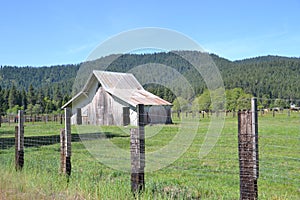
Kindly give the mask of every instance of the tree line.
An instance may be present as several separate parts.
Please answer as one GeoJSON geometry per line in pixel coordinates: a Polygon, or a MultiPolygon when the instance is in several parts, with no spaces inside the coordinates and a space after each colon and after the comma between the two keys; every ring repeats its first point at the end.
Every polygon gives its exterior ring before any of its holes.
{"type": "MultiPolygon", "coordinates": [[[[156,68],[147,74],[142,74],[136,78],[142,83],[149,81],[149,76],[160,79],[167,74],[161,71],[161,64],[170,67],[181,74],[188,81],[194,91],[193,95],[182,89],[180,80],[174,83],[174,87],[170,88],[163,85],[152,83],[144,85],[145,89],[170,102],[174,102],[175,111],[177,102],[184,101],[188,102],[187,104],[183,102],[184,107],[191,109],[205,110],[213,108],[208,98],[212,91],[209,92],[203,79],[197,70],[185,59],[173,52],[163,53],[113,55],[101,58],[94,61],[85,62],[78,64],[73,64],[44,67],[31,67],[1,66],[0,71],[0,113],[14,113],[17,108],[23,108],[31,113],[46,113],[59,112],[61,106],[66,102],[80,90],[86,82],[87,78],[94,69],[121,72],[135,71],[139,66],[156,63],[156,68]],[[76,86],[74,91],[74,83],[81,83],[76,86]],[[199,108],[194,107],[198,101],[199,108]],[[84,74],[81,78],[81,80],[77,78],[84,74]]],[[[300,107],[300,81],[299,77],[300,71],[300,58],[294,58],[275,56],[265,56],[235,61],[231,61],[213,54],[209,54],[212,60],[219,69],[226,89],[226,97],[229,102],[239,101],[239,105],[226,104],[227,108],[231,110],[246,106],[240,100],[255,96],[259,98],[259,106],[263,108],[268,108],[276,106],[281,107],[288,107],[291,102],[300,107]]],[[[192,51],[185,51],[181,55],[204,58],[208,54],[192,51]]]]}
{"type": "MultiPolygon", "coordinates": [[[[264,56],[241,60],[235,61],[231,61],[213,54],[209,54],[212,60],[219,69],[226,89],[229,90],[236,88],[242,88],[245,92],[261,99],[285,99],[300,106],[300,80],[299,76],[300,72],[300,58],[276,56],[264,56]]],[[[189,81],[194,91],[196,96],[202,94],[207,88],[203,78],[195,68],[187,60],[173,52],[163,53],[145,54],[140,55],[130,54],[121,55],[110,64],[107,70],[112,71],[126,72],[138,66],[144,65],[148,63],[157,63],[172,67],[174,69],[185,77],[185,79],[189,81]]],[[[170,95],[169,91],[158,85],[154,87],[150,83],[150,86],[145,88],[150,90],[161,97],[167,97],[170,102],[174,101],[175,95],[170,95]],[[163,90],[164,94],[161,94],[163,90]]],[[[207,59],[207,54],[195,51],[185,51],[180,55],[186,55],[193,59],[197,57],[204,60],[207,59]]],[[[159,76],[159,73],[163,73],[157,65],[157,70],[154,69],[151,76],[155,77],[159,76]]],[[[176,96],[181,96],[185,98],[184,91],[178,90],[176,96]]],[[[269,100],[267,104],[262,102],[265,106],[270,107],[275,103],[269,100]]],[[[142,82],[147,79],[148,74],[145,74],[145,77],[139,77],[142,82]]],[[[101,65],[101,59],[96,61],[97,65],[101,65]]]]}
{"type": "MultiPolygon", "coordinates": [[[[182,97],[176,97],[173,102],[173,106],[172,110],[175,112],[179,112],[194,111],[198,112],[203,111],[207,112],[210,111],[219,111],[217,110],[230,111],[247,110],[251,108],[251,99],[253,95],[245,92],[242,88],[236,88],[227,90],[224,91],[216,90],[212,91],[206,90],[201,94],[195,97],[192,101],[188,101],[188,100],[182,97]],[[214,101],[211,101],[213,97],[214,101]]],[[[271,108],[282,109],[290,107],[290,101],[285,99],[270,99],[258,98],[258,109],[271,108]]]]}
{"type": "Polygon", "coordinates": [[[27,90],[24,89],[18,90],[16,86],[12,85],[9,89],[4,89],[0,86],[0,115],[11,114],[16,114],[18,110],[25,110],[27,114],[35,114],[48,113],[46,114],[55,113],[61,113],[61,106],[65,103],[70,99],[70,95],[62,93],[63,89],[58,85],[52,88],[35,88],[31,84],[27,90]]]}

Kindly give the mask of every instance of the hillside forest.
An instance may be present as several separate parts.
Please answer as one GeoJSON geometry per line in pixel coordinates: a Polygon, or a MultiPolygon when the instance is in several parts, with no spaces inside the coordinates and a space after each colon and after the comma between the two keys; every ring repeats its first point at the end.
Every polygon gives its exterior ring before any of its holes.
{"type": "MultiPolygon", "coordinates": [[[[186,91],[181,91],[179,82],[177,89],[172,90],[169,88],[159,84],[144,84],[145,89],[168,101],[173,103],[173,110],[208,110],[213,109],[211,103],[210,97],[214,92],[207,89],[205,82],[197,73],[191,64],[175,53],[171,52],[164,53],[142,54],[128,54],[115,56],[113,60],[107,64],[107,57],[101,58],[97,60],[75,64],[35,67],[1,66],[0,71],[0,111],[1,115],[16,113],[20,109],[24,109],[28,114],[57,113],[61,112],[61,106],[68,101],[80,90],[87,78],[78,79],[83,73],[90,74],[92,69],[96,69],[120,72],[127,72],[136,67],[151,63],[161,64],[151,72],[153,77],[160,73],[160,65],[169,66],[184,76],[191,84],[195,93],[192,95],[185,94],[186,91]],[[87,70],[82,71],[83,68],[87,70]]],[[[258,97],[259,108],[270,108],[275,107],[288,108],[292,102],[300,107],[300,58],[293,58],[277,56],[265,56],[235,61],[231,61],[213,54],[208,54],[218,68],[222,77],[226,91],[226,110],[237,110],[250,107],[245,100],[249,100],[253,96],[258,97]]],[[[187,51],[183,54],[200,58],[206,53],[187,51]]],[[[142,83],[148,78],[140,75],[137,79],[142,83]]]]}

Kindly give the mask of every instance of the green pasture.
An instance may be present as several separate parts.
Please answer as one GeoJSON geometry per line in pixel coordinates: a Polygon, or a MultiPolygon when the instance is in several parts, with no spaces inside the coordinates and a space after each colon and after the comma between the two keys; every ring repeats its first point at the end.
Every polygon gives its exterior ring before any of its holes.
{"type": "MultiPolygon", "coordinates": [[[[38,122],[25,124],[25,163],[22,171],[16,171],[14,164],[14,124],[3,123],[0,129],[0,199],[136,199],[239,199],[239,174],[237,117],[229,113],[225,120],[224,128],[216,143],[205,157],[199,159],[199,151],[205,138],[211,119],[198,116],[181,120],[173,118],[175,123],[171,125],[154,125],[145,127],[146,137],[145,144],[147,152],[154,152],[169,144],[183,125],[187,135],[191,134],[187,130],[196,130],[193,142],[181,156],[173,162],[157,171],[145,172],[145,192],[135,197],[131,194],[130,173],[114,169],[102,162],[101,155],[95,156],[93,150],[101,147],[99,141],[105,140],[109,141],[121,150],[129,153],[130,127],[107,126],[103,127],[91,126],[72,126],[72,173],[69,179],[59,173],[60,159],[60,151],[59,136],[62,125],[56,122],[38,122]]],[[[290,117],[286,112],[278,113],[273,117],[271,113],[259,116],[259,165],[260,175],[258,181],[258,191],[259,199],[300,199],[300,113],[291,113],[290,117]]],[[[128,161],[122,160],[116,155],[111,157],[121,164],[128,161]]],[[[151,164],[146,162],[146,168],[151,164]]]]}

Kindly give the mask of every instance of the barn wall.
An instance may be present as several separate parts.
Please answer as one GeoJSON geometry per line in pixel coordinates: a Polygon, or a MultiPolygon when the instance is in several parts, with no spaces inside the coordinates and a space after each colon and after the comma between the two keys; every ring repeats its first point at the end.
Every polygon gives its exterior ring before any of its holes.
{"type": "Polygon", "coordinates": [[[130,125],[137,125],[137,117],[135,109],[137,109],[136,108],[120,99],[114,96],[113,95],[114,103],[114,110],[116,113],[116,121],[119,122],[115,125],[124,125],[123,122],[123,107],[129,107],[129,111],[130,125]]]}
{"type": "Polygon", "coordinates": [[[113,101],[113,114],[115,122],[115,125],[121,126],[124,125],[123,122],[123,107],[129,107],[129,105],[122,101],[121,101],[117,98],[113,96],[112,95],[113,101]]]}
{"type": "Polygon", "coordinates": [[[97,92],[89,106],[88,111],[88,117],[90,124],[99,125],[112,125],[114,124],[114,120],[112,114],[113,113],[112,108],[112,102],[113,100],[111,96],[107,93],[106,93],[102,87],[100,87],[97,92]]]}
{"type": "Polygon", "coordinates": [[[71,117],[71,123],[72,125],[77,124],[77,119],[76,121],[77,114],[73,114],[71,117]]]}
{"type": "MultiPolygon", "coordinates": [[[[88,96],[82,95],[73,102],[72,109],[73,114],[71,118],[71,123],[76,125],[76,109],[81,107],[82,117],[83,117],[82,122],[83,124],[102,125],[113,125],[122,126],[124,118],[123,117],[123,107],[129,107],[130,125],[137,126],[137,118],[136,107],[135,107],[112,95],[105,91],[101,86],[99,89],[97,84],[94,84],[87,95],[88,96]]],[[[171,106],[146,106],[144,107],[146,116],[145,117],[145,123],[158,124],[167,124],[172,123],[171,116],[171,106]]]]}
{"type": "Polygon", "coordinates": [[[82,94],[72,102],[72,115],[76,114],[76,109],[78,108],[82,108],[88,105],[93,99],[99,87],[99,84],[97,80],[94,80],[91,85],[88,92],[84,94],[82,94]]]}
{"type": "Polygon", "coordinates": [[[145,106],[145,117],[146,123],[155,124],[168,124],[172,123],[171,116],[171,106],[162,106],[155,105],[151,106],[145,106]]]}
{"type": "MultiPolygon", "coordinates": [[[[86,107],[82,108],[82,116],[84,117],[86,116],[88,120],[88,124],[99,125],[113,125],[122,126],[123,124],[123,107],[129,107],[129,104],[124,102],[108,93],[101,87],[100,87],[94,97],[90,104],[89,103],[86,107]]],[[[83,118],[83,123],[85,123],[85,121],[83,118]]]]}
{"type": "Polygon", "coordinates": [[[77,108],[81,108],[85,106],[91,102],[92,99],[93,98],[88,96],[82,95],[76,99],[72,102],[72,113],[73,115],[76,114],[76,110],[77,108]]]}
{"type": "Polygon", "coordinates": [[[137,118],[137,114],[136,109],[131,108],[130,111],[130,124],[134,126],[135,126],[139,125],[136,123],[138,122],[137,118]]]}

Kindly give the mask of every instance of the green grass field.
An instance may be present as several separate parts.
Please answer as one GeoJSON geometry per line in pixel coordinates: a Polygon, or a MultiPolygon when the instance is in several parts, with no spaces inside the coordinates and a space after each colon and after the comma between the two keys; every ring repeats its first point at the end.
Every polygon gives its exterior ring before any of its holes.
{"type": "MultiPolygon", "coordinates": [[[[0,128],[0,199],[134,199],[130,186],[130,173],[112,169],[95,158],[92,147],[100,148],[96,140],[88,140],[81,142],[80,138],[88,137],[101,137],[101,140],[109,140],[120,149],[129,153],[129,127],[104,127],[88,126],[72,127],[73,140],[72,145],[72,173],[69,181],[65,176],[59,175],[60,157],[60,148],[59,139],[60,129],[64,127],[57,123],[50,122],[46,123],[25,123],[25,137],[29,138],[25,142],[25,162],[23,171],[15,171],[14,160],[14,125],[3,124],[0,128]]],[[[217,142],[208,155],[200,159],[199,152],[210,122],[207,118],[201,119],[193,142],[182,156],[167,166],[157,171],[145,173],[145,192],[136,198],[143,199],[239,199],[239,173],[237,129],[237,117],[226,116],[224,128],[217,142]]],[[[274,117],[270,114],[263,116],[259,116],[259,138],[260,176],[258,180],[258,191],[259,199],[300,199],[300,113],[292,113],[289,118],[284,112],[274,117]]],[[[155,125],[146,127],[146,152],[154,152],[166,146],[176,135],[182,124],[179,120],[174,118],[175,125],[155,125]]],[[[195,125],[198,119],[189,118],[190,126],[195,125]]],[[[120,159],[115,162],[122,162],[120,159]]]]}

